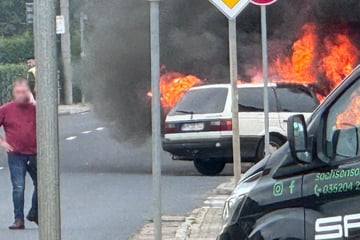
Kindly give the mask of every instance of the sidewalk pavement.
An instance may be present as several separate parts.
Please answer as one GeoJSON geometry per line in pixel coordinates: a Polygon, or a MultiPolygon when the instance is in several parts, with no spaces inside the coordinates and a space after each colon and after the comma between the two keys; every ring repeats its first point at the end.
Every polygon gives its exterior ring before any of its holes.
{"type": "MultiPolygon", "coordinates": [[[[222,214],[223,206],[226,200],[230,195],[235,185],[234,179],[232,181],[219,185],[204,202],[204,205],[200,208],[194,210],[187,216],[163,216],[162,221],[163,240],[215,240],[222,227],[222,214]]],[[[133,236],[130,240],[151,240],[154,238],[153,223],[149,222],[133,236]]]]}
{"type": "Polygon", "coordinates": [[[72,105],[59,105],[58,109],[59,115],[65,115],[78,114],[88,112],[92,111],[91,110],[91,106],[88,104],[74,104],[72,105]]]}

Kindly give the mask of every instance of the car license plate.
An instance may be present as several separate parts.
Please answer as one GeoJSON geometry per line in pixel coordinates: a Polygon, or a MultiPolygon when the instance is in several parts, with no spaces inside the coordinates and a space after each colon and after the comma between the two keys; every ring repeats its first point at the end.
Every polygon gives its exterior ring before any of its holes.
{"type": "Polygon", "coordinates": [[[184,131],[200,131],[204,129],[204,123],[185,123],[187,124],[183,124],[181,130],[184,131]]]}

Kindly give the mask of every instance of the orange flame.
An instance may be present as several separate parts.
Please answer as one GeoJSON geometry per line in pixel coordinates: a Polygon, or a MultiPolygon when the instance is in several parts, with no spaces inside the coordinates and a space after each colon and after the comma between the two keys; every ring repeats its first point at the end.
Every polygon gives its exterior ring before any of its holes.
{"type": "Polygon", "coordinates": [[[325,99],[327,97],[322,95],[323,94],[317,93],[316,92],[316,97],[321,104],[325,99]]]}
{"type": "Polygon", "coordinates": [[[325,72],[326,77],[330,80],[331,88],[333,88],[339,84],[345,76],[349,74],[355,66],[359,54],[359,50],[355,47],[347,36],[343,34],[338,34],[334,37],[327,37],[324,42],[327,54],[322,60],[322,66],[325,72]]]}
{"type": "MultiPolygon", "coordinates": [[[[349,74],[359,61],[360,51],[352,42],[350,37],[345,34],[331,34],[323,38],[319,37],[317,25],[313,23],[306,23],[301,30],[300,37],[292,44],[292,51],[289,57],[278,57],[272,64],[269,77],[270,81],[275,82],[289,83],[311,85],[318,90],[317,96],[319,101],[323,101],[326,94],[337,85],[338,85],[345,76],[349,74]]],[[[161,75],[160,84],[162,96],[161,101],[164,108],[171,108],[179,101],[187,90],[192,87],[203,83],[198,77],[191,75],[186,75],[176,72],[168,72],[161,75]]],[[[251,78],[251,83],[259,83],[263,81],[262,76],[262,72],[254,72],[251,78]]],[[[239,84],[248,82],[239,77],[238,82],[239,84]]],[[[166,72],[166,66],[162,65],[161,71],[166,72]]],[[[151,92],[147,94],[151,97],[151,92]]]]}
{"type": "MultiPolygon", "coordinates": [[[[334,33],[327,36],[322,40],[317,33],[317,28],[315,24],[307,23],[302,28],[303,33],[299,39],[295,41],[292,47],[292,56],[284,59],[277,58],[274,64],[275,71],[280,76],[281,82],[285,82],[305,84],[313,84],[320,92],[316,94],[321,103],[324,99],[323,94],[327,93],[341,82],[343,78],[349,74],[356,65],[359,59],[360,51],[352,42],[350,37],[342,33],[334,33]],[[325,77],[328,82],[320,81],[319,77],[325,77]]],[[[360,124],[360,97],[354,95],[348,108],[342,113],[338,114],[337,119],[337,127],[341,128],[360,124]]]]}
{"type": "Polygon", "coordinates": [[[174,72],[169,72],[162,75],[160,79],[160,89],[162,96],[161,100],[163,108],[172,108],[183,96],[186,91],[191,88],[202,83],[202,82],[198,77],[191,75],[185,75],[180,73],[174,72]]]}
{"type": "Polygon", "coordinates": [[[292,83],[296,83],[309,84],[316,82],[316,78],[314,74],[313,65],[317,40],[316,28],[315,24],[309,23],[304,25],[302,29],[303,34],[300,39],[295,42],[292,47],[293,53],[291,58],[285,58],[284,60],[277,58],[275,62],[275,67],[276,71],[280,74],[282,78],[282,82],[292,83]]]}
{"type": "Polygon", "coordinates": [[[281,82],[307,84],[318,84],[318,76],[325,76],[329,82],[328,86],[318,86],[328,91],[332,89],[341,82],[344,77],[350,73],[357,63],[360,51],[352,42],[349,36],[342,34],[335,34],[325,37],[325,39],[320,39],[317,33],[317,28],[315,24],[311,23],[308,23],[303,26],[301,37],[292,45],[292,56],[284,59],[278,57],[274,63],[274,68],[281,80],[275,82],[281,82]],[[320,51],[322,43],[324,46],[323,52],[320,51]]]}
{"type": "Polygon", "coordinates": [[[352,96],[352,99],[350,103],[347,107],[345,111],[337,115],[336,127],[339,128],[346,128],[356,126],[360,124],[360,96],[357,95],[357,92],[356,95],[352,96]]]}

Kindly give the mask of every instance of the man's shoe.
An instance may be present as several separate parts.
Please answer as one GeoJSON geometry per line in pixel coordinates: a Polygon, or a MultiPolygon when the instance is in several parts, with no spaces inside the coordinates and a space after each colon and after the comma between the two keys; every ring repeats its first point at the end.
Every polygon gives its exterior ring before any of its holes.
{"type": "Polygon", "coordinates": [[[36,223],[38,226],[38,217],[36,216],[28,215],[26,218],[28,221],[36,223]]]}
{"type": "Polygon", "coordinates": [[[36,209],[35,211],[33,207],[32,210],[31,208],[26,217],[26,218],[28,221],[36,223],[38,226],[38,212],[36,209]]]}
{"type": "Polygon", "coordinates": [[[10,226],[9,227],[10,230],[23,230],[25,229],[25,225],[23,220],[15,220],[15,222],[10,226]]]}

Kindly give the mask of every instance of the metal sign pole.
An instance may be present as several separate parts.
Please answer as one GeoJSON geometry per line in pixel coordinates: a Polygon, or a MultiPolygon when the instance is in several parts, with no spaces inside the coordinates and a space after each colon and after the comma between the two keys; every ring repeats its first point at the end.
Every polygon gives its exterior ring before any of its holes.
{"type": "Polygon", "coordinates": [[[264,116],[265,128],[264,147],[264,151],[266,155],[270,154],[270,145],[269,124],[269,95],[268,90],[269,92],[268,85],[268,66],[267,33],[267,27],[266,10],[266,6],[262,4],[261,9],[261,19],[262,41],[262,47],[263,67],[263,71],[264,91],[263,95],[264,99],[264,116]]]}
{"type": "Polygon", "coordinates": [[[230,78],[231,82],[232,110],[232,137],[233,155],[234,177],[236,182],[240,181],[241,175],[241,160],[240,141],[239,124],[238,101],[238,92],[237,83],[238,79],[237,52],[236,25],[236,18],[246,7],[250,2],[250,0],[234,0],[230,1],[218,0],[209,0],[228,18],[229,32],[229,46],[230,78]]]}
{"type": "Polygon", "coordinates": [[[162,240],[162,222],[161,217],[162,213],[161,208],[161,113],[160,90],[160,51],[159,28],[159,10],[160,0],[149,0],[150,6],[151,50],[151,67],[152,103],[152,163],[153,185],[153,204],[154,208],[153,212],[154,232],[154,240],[162,240]]]}
{"type": "Polygon", "coordinates": [[[37,93],[37,126],[38,178],[39,216],[39,236],[40,240],[61,240],[60,195],[59,156],[58,123],[58,97],[57,64],[56,27],[55,20],[57,0],[35,0],[35,14],[34,23],[35,29],[34,33],[35,43],[35,55],[37,63],[37,75],[36,77],[37,85],[36,89],[37,93]]]}
{"type": "Polygon", "coordinates": [[[238,98],[237,77],[238,73],[237,58],[237,53],[236,30],[236,18],[232,19],[229,19],[228,23],[229,25],[229,45],[230,75],[231,85],[232,107],[232,129],[233,151],[234,173],[235,181],[238,182],[241,176],[241,164],[240,141],[239,127],[238,104],[238,98]]]}
{"type": "Polygon", "coordinates": [[[73,104],[73,85],[72,80],[73,82],[72,75],[73,73],[71,59],[71,40],[70,25],[69,0],[60,0],[60,9],[61,13],[64,17],[65,25],[65,33],[61,34],[61,47],[62,57],[64,72],[64,101],[66,105],[70,105],[73,104]]]}

